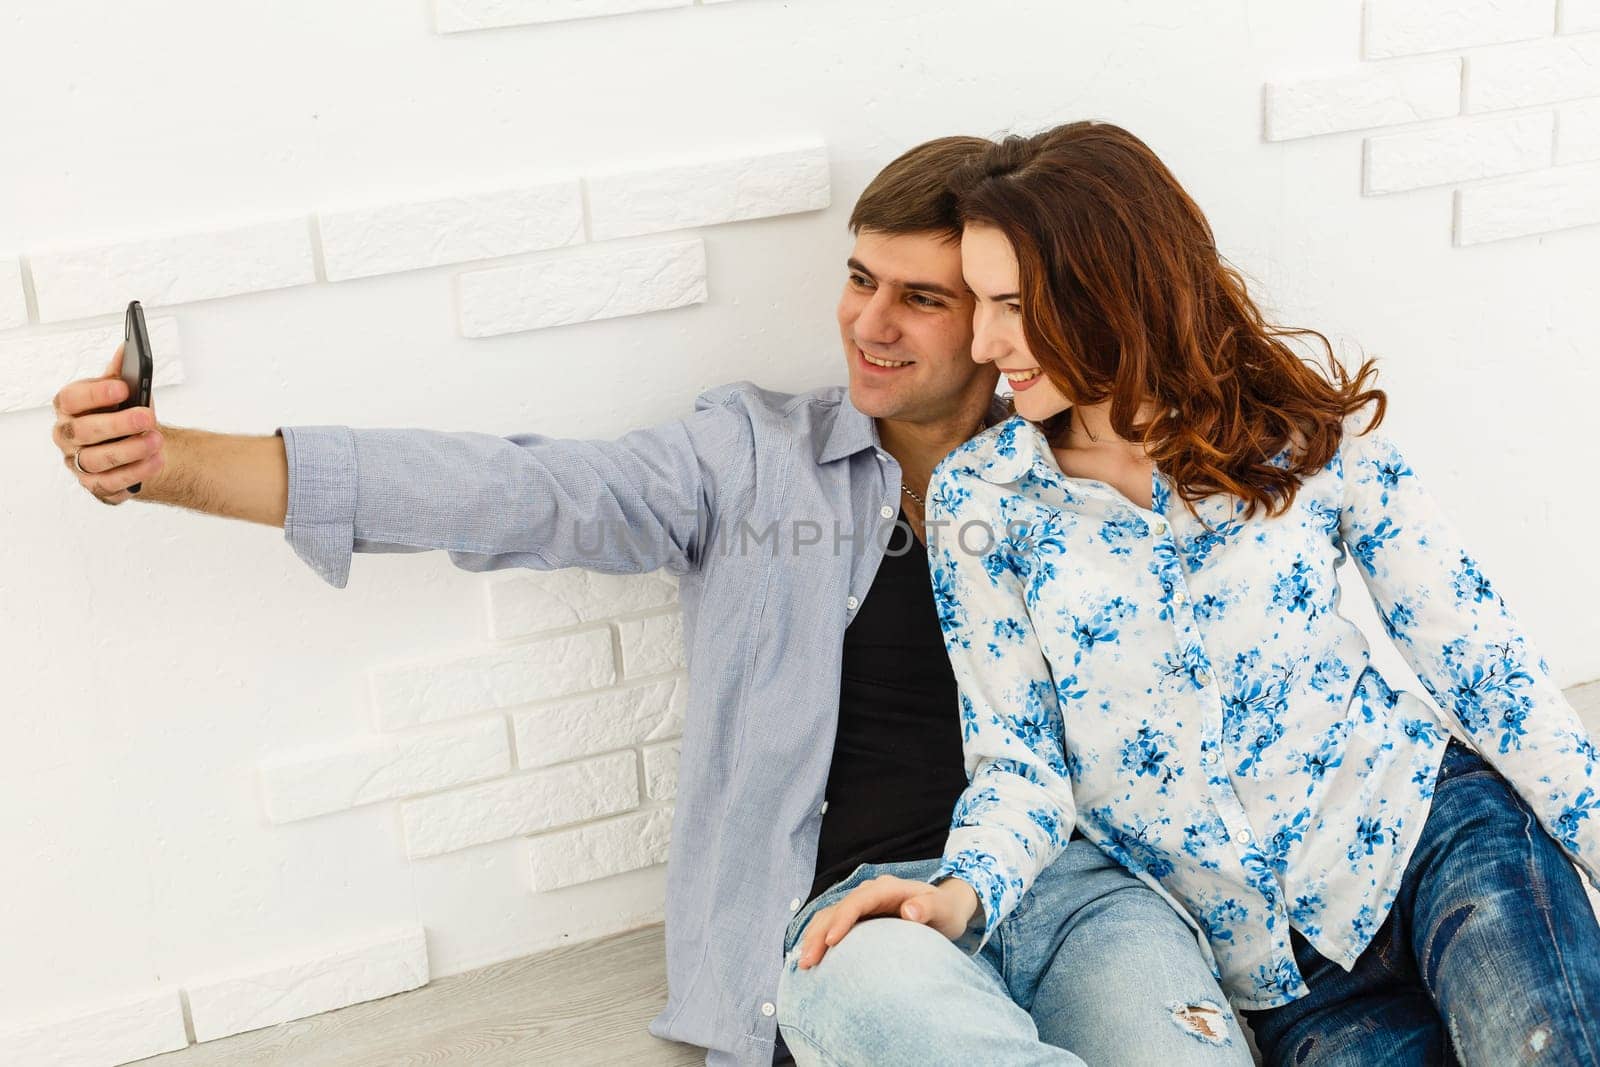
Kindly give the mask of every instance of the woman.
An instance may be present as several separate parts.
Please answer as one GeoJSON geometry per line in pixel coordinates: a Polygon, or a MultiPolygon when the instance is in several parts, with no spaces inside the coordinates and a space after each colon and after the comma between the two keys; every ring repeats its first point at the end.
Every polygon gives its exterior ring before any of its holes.
{"type": "Polygon", "coordinates": [[[1270,328],[1217,252],[1203,214],[1144,143],[1117,127],[1084,122],[1000,144],[961,182],[964,274],[976,297],[974,359],[995,362],[1013,383],[1017,415],[953,452],[934,474],[928,521],[947,524],[929,563],[960,691],[970,785],[957,807],[943,865],[930,882],[879,887],[808,928],[802,963],[812,963],[863,914],[916,917],[953,936],[971,921],[987,941],[1076,826],[1187,910],[1204,930],[1233,1004],[1246,1011],[1267,1062],[1600,1062],[1600,931],[1569,858],[1600,880],[1600,754],[1495,590],[1392,444],[1374,432],[1387,406],[1370,361],[1349,376],[1318,333],[1270,328]],[[1389,633],[1446,714],[1383,681],[1357,628],[1339,614],[1335,566],[1349,555],[1373,594],[1389,633]],[[1329,357],[1325,373],[1300,358],[1290,342],[1315,338],[1329,357]]]}

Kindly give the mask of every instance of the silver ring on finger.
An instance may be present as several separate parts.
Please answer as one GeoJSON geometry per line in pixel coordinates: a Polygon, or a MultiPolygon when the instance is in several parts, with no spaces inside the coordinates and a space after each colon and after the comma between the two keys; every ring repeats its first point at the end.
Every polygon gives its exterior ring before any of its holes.
{"type": "Polygon", "coordinates": [[[79,474],[87,476],[93,473],[87,471],[82,468],[80,458],[82,450],[80,447],[73,454],[73,463],[79,474]]]}

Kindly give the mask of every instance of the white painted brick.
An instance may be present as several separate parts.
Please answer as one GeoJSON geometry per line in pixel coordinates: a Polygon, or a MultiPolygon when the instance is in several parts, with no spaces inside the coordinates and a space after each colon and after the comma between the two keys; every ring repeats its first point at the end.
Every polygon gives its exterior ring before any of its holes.
{"type": "Polygon", "coordinates": [[[582,190],[575,180],[491,192],[469,193],[429,201],[320,213],[319,222],[326,276],[334,281],[540,251],[583,242],[582,190]]]}
{"type": "Polygon", "coordinates": [[[1461,61],[1455,57],[1384,66],[1342,76],[1267,85],[1265,91],[1265,137],[1273,141],[1449,117],[1459,113],[1461,93],[1461,61]]]}
{"type": "Polygon", "coordinates": [[[0,1062],[31,1067],[108,1067],[187,1047],[188,1043],[179,994],[174,990],[63,1018],[25,1026],[0,1028],[0,1062]]]}
{"type": "Polygon", "coordinates": [[[20,263],[16,257],[0,255],[0,331],[26,325],[28,320],[20,263]]]}
{"type": "Polygon", "coordinates": [[[524,768],[542,767],[675,736],[684,729],[688,682],[683,676],[517,712],[512,717],[519,763],[524,768]]]}
{"type": "Polygon", "coordinates": [[[681,749],[681,740],[669,743],[645,747],[642,751],[647,796],[652,800],[670,800],[676,795],[681,749]]]}
{"type": "Polygon", "coordinates": [[[604,627],[556,638],[548,638],[469,657],[398,664],[371,669],[369,677],[378,728],[388,731],[602,687],[614,683],[616,675],[609,632],[604,627]]]}
{"type": "Polygon", "coordinates": [[[1364,57],[1378,59],[1526,40],[1551,34],[1556,22],[1556,0],[1366,0],[1364,18],[1364,57]]]}
{"type": "Polygon", "coordinates": [[[664,310],[705,302],[707,297],[704,243],[697,239],[661,245],[560,255],[531,264],[498,268],[459,275],[459,330],[464,337],[485,337],[664,310]]]}
{"type": "Polygon", "coordinates": [[[1484,119],[1427,130],[1368,138],[1365,147],[1364,192],[1374,195],[1511,174],[1548,166],[1552,160],[1556,120],[1552,111],[1484,119]]]}
{"type": "Polygon", "coordinates": [[[528,842],[533,891],[542,892],[599,879],[665,862],[671,835],[672,808],[635,813],[561,832],[530,838],[528,842]]]}
{"type": "Polygon", "coordinates": [[[287,219],[216,231],[163,236],[115,244],[30,255],[30,261],[40,321],[51,322],[122,312],[130,299],[139,299],[148,308],[312,283],[315,279],[308,223],[305,219],[287,219]]]}
{"type": "Polygon", "coordinates": [[[1558,142],[1556,162],[1561,165],[1600,159],[1600,98],[1569,105],[1561,109],[1558,126],[1558,142]]]}
{"type": "Polygon", "coordinates": [[[277,963],[254,972],[191,983],[186,988],[196,1040],[203,1042],[316,1014],[418,988],[430,980],[425,931],[419,926],[357,945],[277,963]]]}
{"type": "Polygon", "coordinates": [[[1560,26],[1562,33],[1574,33],[1600,31],[1600,0],[1562,0],[1560,26]]]}
{"type": "Polygon", "coordinates": [[[698,160],[671,166],[598,175],[587,179],[591,229],[595,241],[824,209],[831,201],[827,146],[818,144],[768,153],[698,160]]]}
{"type": "Polygon", "coordinates": [[[437,0],[436,29],[440,34],[521,25],[535,24],[691,6],[696,0],[437,0]]]}
{"type": "Polygon", "coordinates": [[[1587,164],[1547,170],[1496,184],[1458,190],[1456,205],[1456,244],[1467,245],[1600,223],[1600,164],[1587,164]]]}
{"type": "MultiPolygon", "coordinates": [[[[51,406],[55,394],[70,381],[102,377],[124,335],[121,322],[112,325],[72,331],[11,336],[0,341],[0,413],[51,406]]],[[[155,360],[155,374],[152,386],[155,410],[161,415],[161,389],[185,382],[177,319],[171,316],[147,317],[147,327],[155,360]]]]}
{"type": "Polygon", "coordinates": [[[1467,110],[1473,113],[1523,107],[1600,95],[1600,35],[1510,46],[1475,54],[1467,61],[1467,110]]]}
{"type": "Polygon", "coordinates": [[[404,802],[401,807],[408,856],[414,860],[626,811],[639,805],[636,756],[628,751],[404,802]]]}
{"type": "Polygon", "coordinates": [[[266,812],[273,822],[282,823],[348,809],[365,804],[449,788],[509,773],[512,762],[504,718],[498,716],[461,725],[404,735],[380,735],[274,755],[262,761],[260,767],[266,812]]]}
{"type": "Polygon", "coordinates": [[[501,639],[528,635],[621,614],[666,606],[677,600],[677,580],[661,571],[640,575],[616,575],[574,568],[548,572],[530,572],[525,576],[489,581],[486,586],[490,637],[501,639]]]}
{"type": "Polygon", "coordinates": [[[684,668],[686,664],[681,613],[673,613],[618,623],[623,675],[628,679],[684,668]]]}

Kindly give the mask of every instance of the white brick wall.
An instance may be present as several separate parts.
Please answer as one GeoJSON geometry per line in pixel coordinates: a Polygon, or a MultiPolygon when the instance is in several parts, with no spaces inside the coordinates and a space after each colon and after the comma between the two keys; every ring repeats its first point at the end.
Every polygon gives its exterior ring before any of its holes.
{"type": "Polygon", "coordinates": [[[1558,127],[1557,164],[1568,164],[1600,159],[1600,98],[1571,104],[1562,108],[1559,115],[1558,127]]]}
{"type": "MultiPolygon", "coordinates": [[[[812,142],[790,150],[716,154],[674,164],[598,170],[590,180],[588,212],[578,178],[533,181],[491,191],[468,188],[432,198],[319,212],[314,220],[296,217],[98,245],[34,251],[27,257],[40,324],[120,314],[129,299],[140,299],[148,309],[315,283],[319,256],[326,280],[340,281],[530,253],[534,261],[461,274],[456,280],[458,326],[463,336],[478,338],[680,308],[709,299],[705,246],[699,238],[649,245],[609,245],[568,252],[551,251],[584,243],[590,229],[597,240],[714,225],[824,208],[831,202],[827,147],[812,142]]],[[[45,406],[70,377],[99,376],[121,336],[97,325],[66,333],[18,334],[0,341],[8,370],[0,381],[0,414],[45,406]]],[[[28,326],[28,312],[21,260],[0,255],[0,332],[28,326]]],[[[157,387],[183,381],[174,340],[152,338],[157,358],[157,387]]],[[[482,12],[501,9],[497,4],[467,4],[482,12]]]]}
{"type": "MultiPolygon", "coordinates": [[[[90,246],[34,251],[27,258],[40,324],[120,314],[129,299],[140,299],[148,309],[315,283],[318,269],[331,282],[528,254],[536,259],[457,276],[457,324],[462,336],[479,338],[667,310],[708,301],[705,245],[698,238],[641,246],[628,243],[560,252],[593,236],[597,241],[827,208],[831,201],[827,146],[814,142],[794,148],[700,155],[669,165],[600,168],[588,181],[589,208],[579,178],[530,181],[488,191],[471,187],[424,199],[320,211],[314,219],[295,217],[90,246]]],[[[110,334],[97,325],[71,333],[18,334],[4,339],[7,373],[0,382],[0,414],[47,405],[68,376],[99,376],[115,347],[88,350],[82,346],[110,334]]],[[[29,325],[21,260],[0,255],[0,332],[29,325]]],[[[183,381],[176,350],[155,338],[158,387],[183,381]]],[[[463,5],[482,12],[511,9],[493,3],[463,5]]]]}
{"type": "Polygon", "coordinates": [[[1561,32],[1574,33],[1600,31],[1600,0],[1561,0],[1561,32]]]}
{"type": "Polygon", "coordinates": [[[1550,112],[1539,112],[1371,138],[1366,143],[1364,191],[1370,196],[1430,186],[1448,184],[1536,169],[1551,164],[1555,133],[1555,115],[1550,112]]]}
{"type": "Polygon", "coordinates": [[[203,1042],[419,988],[430,980],[425,932],[420,928],[412,928],[332,952],[320,952],[246,973],[195,981],[186,988],[196,1040],[203,1042]]]}
{"type": "Polygon", "coordinates": [[[28,321],[25,294],[23,287],[20,261],[16,257],[0,254],[0,330],[6,330],[25,325],[28,321]]]}
{"type": "Polygon", "coordinates": [[[1499,183],[1460,190],[1457,194],[1456,243],[1463,246],[1600,223],[1600,164],[1592,163],[1553,169],[1499,183]]]}
{"type": "Polygon", "coordinates": [[[642,751],[647,797],[655,801],[671,800],[676,794],[681,743],[676,741],[647,747],[642,751]]]}
{"type": "Polygon", "coordinates": [[[1341,76],[1267,84],[1265,95],[1265,136],[1274,141],[1442,118],[1459,113],[1461,102],[1461,62],[1456,57],[1406,62],[1400,65],[1376,67],[1341,76]]]}
{"type": "Polygon", "coordinates": [[[34,253],[29,256],[40,322],[54,322],[122,312],[130,299],[139,299],[148,308],[307,284],[315,281],[309,224],[305,218],[291,218],[217,230],[155,237],[107,245],[34,253]]]}
{"type": "Polygon", "coordinates": [[[599,241],[827,208],[830,202],[830,180],[827,148],[819,143],[775,152],[697,160],[645,170],[631,170],[591,177],[587,182],[592,234],[599,241]]]}
{"type": "Polygon", "coordinates": [[[6,1063],[34,1067],[79,1067],[120,1064],[183,1048],[188,1044],[181,1001],[178,991],[172,990],[24,1027],[0,1028],[0,1055],[6,1063]]]}
{"type": "Polygon", "coordinates": [[[601,821],[571,830],[536,836],[529,839],[528,847],[533,890],[541,892],[596,880],[666,861],[671,832],[672,808],[660,808],[601,821]]]}
{"type": "Polygon", "coordinates": [[[1304,138],[1373,126],[1429,122],[1420,128],[1370,136],[1363,142],[1363,194],[1374,197],[1455,185],[1454,242],[1461,246],[1596,224],[1590,173],[1578,164],[1600,159],[1600,33],[1600,0],[1531,0],[1366,0],[1363,9],[1363,55],[1381,60],[1339,77],[1267,84],[1264,101],[1265,136],[1269,140],[1304,138]],[[1392,57],[1468,49],[1467,55],[1395,62],[1392,57]],[[1514,180],[1476,185],[1514,175],[1514,180]]]}
{"type": "Polygon", "coordinates": [[[640,804],[636,755],[629,751],[499,780],[405,802],[400,806],[408,857],[422,858],[626,811],[640,804]]]}
{"type": "Polygon", "coordinates": [[[1472,113],[1531,106],[1600,95],[1600,36],[1571,37],[1488,50],[1475,54],[1468,61],[1466,109],[1472,113]]]}
{"type": "Polygon", "coordinates": [[[585,239],[581,188],[576,179],[490,192],[466,193],[428,201],[320,213],[318,219],[326,276],[333,281],[540,251],[578,243],[585,239]]]}
{"type": "Polygon", "coordinates": [[[662,571],[644,575],[614,575],[577,569],[569,569],[552,572],[529,572],[522,576],[488,582],[486,589],[490,637],[500,639],[524,636],[617,615],[667,606],[677,599],[677,580],[662,571]]]}
{"type": "Polygon", "coordinates": [[[1515,41],[1543,36],[1552,32],[1556,19],[1556,0],[1367,0],[1364,9],[1364,57],[1371,60],[1515,41]]]}
{"type": "Polygon", "coordinates": [[[412,662],[374,668],[369,675],[378,728],[391,730],[578,692],[611,684],[616,675],[609,629],[599,628],[565,636],[536,640],[510,648],[460,658],[412,662]]]}
{"type": "MultiPolygon", "coordinates": [[[[0,413],[50,406],[57,391],[70,380],[101,376],[124,336],[121,322],[113,326],[35,334],[23,332],[0,339],[0,413]]],[[[146,323],[155,360],[153,391],[184,383],[185,377],[177,319],[170,316],[149,316],[146,323]]],[[[160,414],[159,392],[155,403],[160,414]]]]}
{"type": "Polygon", "coordinates": [[[528,768],[548,766],[591,755],[674,737],[682,732],[687,704],[687,679],[681,676],[521,711],[512,716],[519,767],[528,768]]]}
{"type": "Polygon", "coordinates": [[[686,664],[681,614],[675,613],[624,621],[618,624],[624,677],[631,679],[684,668],[686,664]]]}
{"type": "Polygon", "coordinates": [[[498,717],[406,734],[361,738],[272,756],[260,763],[265,809],[273,822],[289,822],[385,800],[431,792],[502,775],[511,770],[510,745],[503,717],[498,717]]]}
{"type": "Polygon", "coordinates": [[[584,252],[530,264],[467,273],[459,276],[459,329],[464,337],[480,338],[645,313],[703,303],[707,298],[705,245],[699,239],[637,248],[584,252]]]}

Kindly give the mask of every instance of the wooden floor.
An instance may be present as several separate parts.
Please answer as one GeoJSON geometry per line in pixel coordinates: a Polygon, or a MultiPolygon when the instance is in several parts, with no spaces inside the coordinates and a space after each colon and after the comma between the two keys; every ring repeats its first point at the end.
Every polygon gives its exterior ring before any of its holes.
{"type": "MultiPolygon", "coordinates": [[[[161,1067],[265,1065],[303,1067],[507,1067],[539,1064],[674,1067],[703,1063],[703,1049],[653,1039],[645,1028],[667,999],[662,927],[654,927],[440,979],[411,992],[200,1045],[140,1062],[161,1067]]],[[[1567,691],[1592,732],[1600,735],[1600,686],[1599,682],[1567,691]]]]}
{"type": "Polygon", "coordinates": [[[662,926],[657,926],[439,979],[410,992],[140,1060],[141,1066],[178,1067],[269,1065],[276,1067],[525,1067],[529,1065],[683,1067],[704,1063],[704,1049],[654,1039],[645,1028],[667,1000],[662,926]]]}

